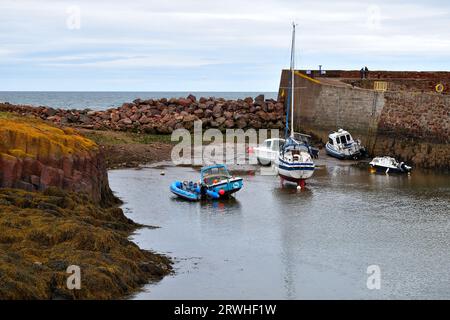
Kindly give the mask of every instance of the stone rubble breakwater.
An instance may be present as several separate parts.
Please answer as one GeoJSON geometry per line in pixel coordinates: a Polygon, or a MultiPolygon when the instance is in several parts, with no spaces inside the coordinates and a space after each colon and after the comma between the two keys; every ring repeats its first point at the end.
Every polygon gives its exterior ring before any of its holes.
{"type": "Polygon", "coordinates": [[[17,106],[7,103],[0,104],[0,111],[6,111],[18,113],[25,115],[32,115],[59,125],[80,127],[98,130],[102,129],[124,131],[133,131],[160,134],[170,134],[174,129],[184,128],[189,130],[193,129],[195,121],[201,120],[204,129],[215,128],[222,130],[233,128],[245,129],[252,128],[283,129],[285,124],[285,112],[283,103],[270,99],[265,99],[263,94],[254,99],[250,97],[236,100],[226,100],[222,98],[208,98],[202,97],[198,99],[192,94],[185,98],[157,99],[137,99],[130,103],[125,103],[119,107],[101,111],[56,109],[48,107],[17,106]]]}

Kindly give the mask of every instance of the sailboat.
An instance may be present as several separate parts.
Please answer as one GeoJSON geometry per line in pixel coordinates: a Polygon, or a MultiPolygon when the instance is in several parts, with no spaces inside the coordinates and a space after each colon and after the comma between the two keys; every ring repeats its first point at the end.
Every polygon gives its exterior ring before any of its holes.
{"type": "Polygon", "coordinates": [[[286,140],[275,162],[275,166],[282,182],[287,181],[296,183],[298,188],[304,188],[305,184],[305,180],[309,179],[313,174],[315,169],[315,165],[312,159],[311,152],[311,148],[309,144],[296,138],[299,134],[294,132],[294,99],[295,79],[294,75],[295,67],[295,24],[293,24],[292,38],[291,57],[290,67],[291,77],[290,104],[290,110],[286,107],[286,125],[285,132],[286,140]]]}

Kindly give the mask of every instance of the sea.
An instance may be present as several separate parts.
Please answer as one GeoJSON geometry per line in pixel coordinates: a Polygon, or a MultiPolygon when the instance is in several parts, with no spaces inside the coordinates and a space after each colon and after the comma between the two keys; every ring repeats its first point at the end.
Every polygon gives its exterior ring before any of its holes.
{"type": "Polygon", "coordinates": [[[80,109],[103,110],[120,106],[126,102],[131,102],[137,98],[146,99],[175,98],[186,97],[191,93],[198,98],[203,97],[210,97],[230,99],[236,99],[250,97],[255,97],[262,94],[268,99],[277,99],[277,92],[188,92],[120,92],[116,91],[112,92],[77,92],[73,91],[69,92],[49,91],[0,91],[0,102],[8,102],[12,104],[19,104],[39,106],[46,106],[55,108],[70,109],[80,109]]]}

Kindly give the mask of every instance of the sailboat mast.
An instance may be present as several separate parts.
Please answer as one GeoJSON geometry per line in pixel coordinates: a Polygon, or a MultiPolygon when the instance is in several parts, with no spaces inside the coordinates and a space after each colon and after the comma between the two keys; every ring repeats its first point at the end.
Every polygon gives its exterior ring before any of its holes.
{"type": "Polygon", "coordinates": [[[294,81],[295,77],[294,78],[295,66],[295,23],[293,23],[292,41],[291,54],[291,67],[290,65],[291,71],[291,137],[294,137],[294,91],[295,85],[294,81]]]}

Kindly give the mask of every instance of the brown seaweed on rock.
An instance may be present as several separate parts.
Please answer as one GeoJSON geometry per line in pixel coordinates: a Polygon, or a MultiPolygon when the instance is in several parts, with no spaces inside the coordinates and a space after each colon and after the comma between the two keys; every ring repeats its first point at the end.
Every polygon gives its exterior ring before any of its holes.
{"type": "Polygon", "coordinates": [[[0,189],[0,299],[108,299],[121,298],[131,294],[150,281],[158,280],[171,271],[171,264],[168,258],[142,249],[128,239],[129,235],[140,226],[124,216],[122,210],[116,207],[104,208],[93,202],[85,195],[66,192],[50,187],[44,193],[30,192],[14,189],[0,189]],[[81,271],[81,290],[68,290],[66,282],[70,274],[65,271],[69,265],[78,265],[81,271]]]}

